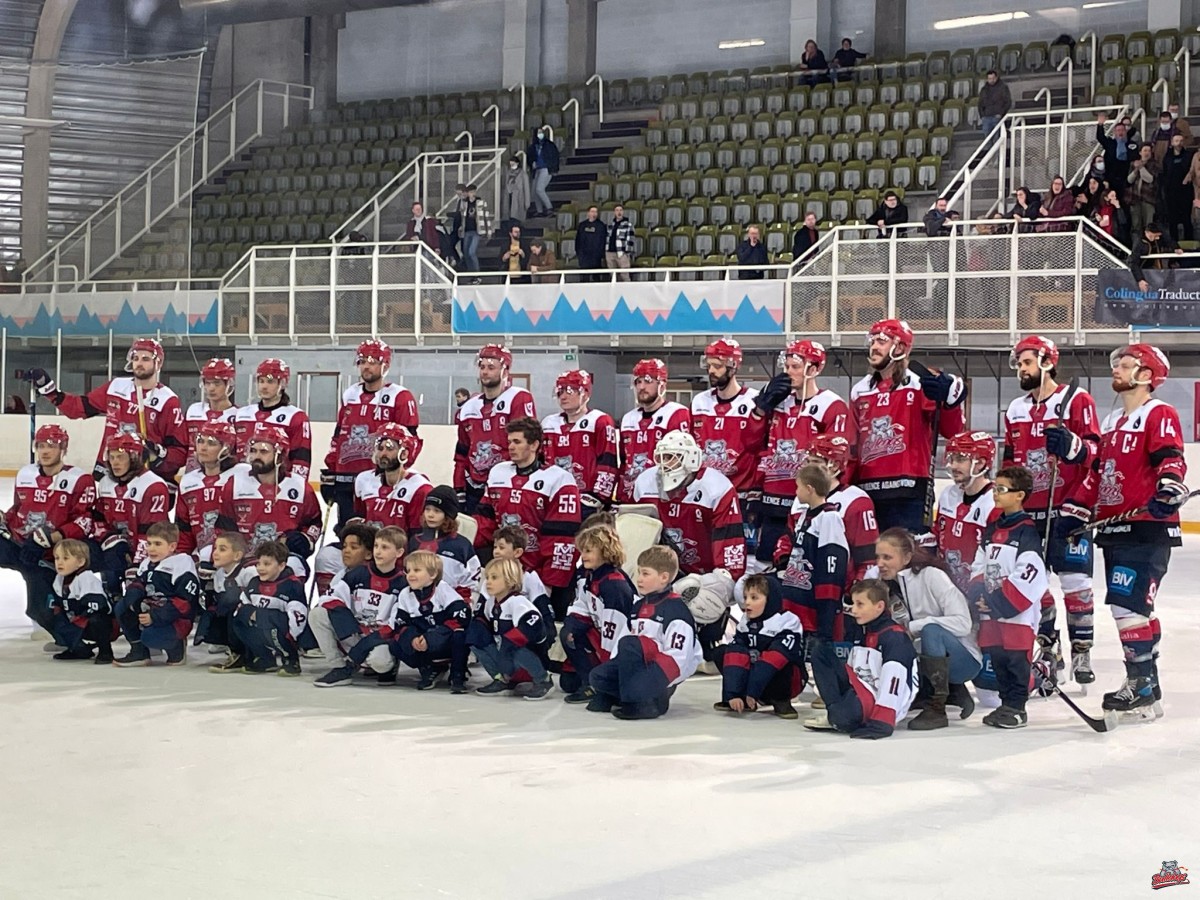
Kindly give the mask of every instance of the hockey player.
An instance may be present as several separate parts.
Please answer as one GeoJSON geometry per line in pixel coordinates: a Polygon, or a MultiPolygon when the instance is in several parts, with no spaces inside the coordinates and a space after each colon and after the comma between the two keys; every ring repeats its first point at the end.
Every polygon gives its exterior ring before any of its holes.
{"type": "Polygon", "coordinates": [[[938,554],[945,561],[955,585],[965,593],[971,578],[971,569],[981,543],[984,529],[1000,515],[995,505],[991,475],[996,453],[995,439],[986,432],[963,432],[948,440],[945,450],[945,465],[952,482],[942,493],[939,499],[934,531],[938,554]]]}
{"type": "Polygon", "coordinates": [[[455,450],[454,487],[459,496],[459,503],[465,513],[474,514],[487,489],[489,474],[495,465],[509,460],[506,427],[513,419],[536,416],[534,400],[528,391],[512,386],[511,379],[512,353],[500,344],[488,344],[481,349],[477,359],[478,373],[482,391],[463,404],[458,413],[458,440],[455,450]]]}
{"type": "MultiPolygon", "coordinates": [[[[1088,478],[1099,447],[1099,431],[1095,403],[1089,393],[1077,389],[1070,398],[1070,409],[1062,409],[1070,389],[1056,381],[1059,352],[1053,341],[1034,334],[1017,342],[1009,358],[1024,394],[1011,402],[1005,416],[1005,464],[1025,466],[1034,477],[1034,488],[1024,507],[1044,534],[1049,520],[1052,535],[1047,545],[1047,567],[1058,574],[1063,589],[1072,659],[1071,668],[1073,680],[1085,685],[1096,680],[1089,660],[1093,637],[1092,542],[1086,537],[1072,544],[1066,536],[1087,523],[1094,500],[1094,479],[1088,478]],[[1055,509],[1047,513],[1052,492],[1055,509]],[[1055,489],[1050,489],[1050,477],[1055,477],[1055,489]]],[[[1054,596],[1048,592],[1042,599],[1038,641],[1056,659],[1061,659],[1054,596]]]]}
{"type": "Polygon", "coordinates": [[[286,453],[289,473],[307,482],[311,468],[312,456],[310,423],[307,414],[292,403],[287,391],[290,375],[290,366],[280,358],[268,358],[261,361],[256,370],[256,387],[259,401],[239,408],[234,419],[239,448],[243,453],[259,425],[266,424],[281,430],[287,436],[288,446],[286,453]]]}
{"type": "Polygon", "coordinates": [[[478,695],[496,695],[513,691],[518,684],[529,681],[530,687],[523,699],[534,701],[545,699],[555,686],[548,670],[552,628],[532,600],[522,593],[523,575],[521,566],[516,560],[495,558],[484,567],[484,583],[482,617],[489,627],[472,629],[471,649],[492,680],[486,685],[475,690],[478,695]]]}
{"type": "Polygon", "coordinates": [[[147,537],[151,525],[168,520],[171,509],[170,491],[166,482],[147,467],[148,451],[139,433],[116,433],[110,440],[107,453],[108,471],[97,484],[93,517],[95,524],[94,538],[100,545],[102,558],[93,561],[93,566],[99,570],[106,589],[113,598],[120,597],[122,579],[127,579],[146,557],[147,537]]]}
{"type": "MultiPolygon", "coordinates": [[[[351,386],[343,394],[329,450],[320,473],[323,499],[337,506],[339,527],[353,518],[356,498],[355,488],[357,476],[376,467],[377,438],[384,423],[394,423],[415,440],[418,434],[419,414],[413,394],[402,386],[385,381],[394,354],[389,345],[379,339],[368,339],[358,345],[356,359],[360,382],[351,386]]],[[[421,448],[417,439],[406,463],[413,464],[421,448]]]]}
{"type": "MultiPolygon", "coordinates": [[[[874,549],[878,534],[874,506],[869,496],[858,487],[846,483],[845,472],[850,463],[850,445],[846,437],[824,433],[813,435],[805,461],[822,465],[834,480],[833,490],[825,499],[826,506],[841,517],[850,553],[850,563],[847,570],[846,592],[855,583],[864,577],[867,570],[874,561],[874,549]]],[[[788,522],[788,534],[795,534],[796,518],[801,512],[799,501],[795,501],[788,522]]]]}
{"type": "Polygon", "coordinates": [[[158,521],[148,527],[145,538],[145,557],[116,607],[116,617],[130,646],[129,653],[112,663],[118,667],[149,666],[152,650],[165,650],[167,666],[186,664],[186,640],[198,610],[200,588],[193,560],[189,555],[177,552],[179,530],[172,522],[158,521]]]}
{"type": "Polygon", "coordinates": [[[96,531],[92,511],[95,500],[95,485],[91,474],[64,461],[69,442],[68,433],[60,425],[48,424],[37,428],[34,441],[36,462],[20,467],[15,481],[13,506],[4,514],[0,529],[0,566],[21,572],[26,582],[26,616],[44,626],[49,622],[49,612],[45,600],[54,579],[53,570],[46,565],[47,551],[64,539],[90,540],[96,531]]]}
{"type": "Polygon", "coordinates": [[[633,375],[637,406],[623,416],[620,425],[621,462],[617,490],[618,503],[629,503],[633,498],[635,484],[640,476],[653,465],[655,449],[664,434],[674,431],[689,431],[691,418],[690,411],[678,403],[666,400],[667,366],[661,359],[642,359],[634,366],[633,375]]]}
{"type": "Polygon", "coordinates": [[[1101,442],[1097,462],[1098,488],[1097,519],[1104,519],[1123,513],[1135,513],[1127,522],[1098,529],[1095,543],[1104,549],[1107,588],[1105,603],[1111,607],[1122,645],[1126,677],[1121,688],[1104,696],[1103,708],[1124,711],[1152,707],[1156,716],[1161,714],[1161,691],[1157,663],[1162,630],[1153,605],[1170,560],[1171,548],[1181,546],[1179,506],[1188,496],[1181,424],[1175,408],[1152,395],[1169,377],[1170,365],[1163,351],[1149,344],[1136,343],[1117,349],[1112,355],[1112,386],[1122,403],[1101,424],[1101,442]]]}
{"type": "Polygon", "coordinates": [[[247,539],[249,558],[256,558],[258,546],[271,541],[282,540],[294,556],[303,562],[310,557],[321,531],[322,519],[319,504],[310,484],[297,474],[288,470],[289,438],[281,428],[265,424],[257,424],[246,442],[248,468],[235,467],[223,487],[217,526],[218,531],[237,531],[247,539]]]}
{"type": "Polygon", "coordinates": [[[850,422],[857,446],[853,482],[872,497],[880,530],[899,525],[917,534],[927,533],[931,524],[925,517],[926,499],[932,489],[930,463],[936,442],[935,425],[947,439],[964,430],[963,405],[968,392],[962,379],[944,372],[919,377],[907,367],[914,335],[907,322],[888,318],[871,327],[868,344],[868,360],[873,371],[852,387],[850,401],[850,422]]]}
{"type": "Polygon", "coordinates": [[[718,648],[717,663],[723,674],[722,699],[713,705],[716,710],[738,714],[770,704],[775,715],[783,719],[795,719],[799,717],[790,700],[803,690],[805,681],[803,633],[800,621],[795,614],[784,610],[778,584],[764,575],[750,575],[744,583],[744,617],[739,623],[731,644],[718,648]]]}
{"type": "Polygon", "coordinates": [[[542,428],[535,418],[523,417],[508,422],[506,428],[510,461],[496,464],[488,475],[486,493],[475,516],[479,526],[474,543],[477,549],[490,544],[498,527],[511,524],[521,525],[529,537],[522,563],[527,570],[536,572],[550,591],[556,619],[564,616],[571,599],[568,588],[575,566],[574,536],[581,523],[580,495],[574,480],[564,469],[542,463],[539,456],[543,440],[542,428]]]}
{"type": "Polygon", "coordinates": [[[115,378],[84,395],[70,395],[59,390],[44,369],[32,369],[27,373],[40,394],[48,399],[66,417],[78,420],[104,415],[106,423],[93,474],[98,482],[106,470],[106,453],[111,440],[117,433],[135,433],[141,436],[148,452],[148,468],[163,479],[172,480],[185,463],[187,452],[186,436],[180,404],[176,394],[160,382],[159,376],[165,357],[162,346],[157,340],[142,338],[133,342],[127,356],[126,369],[132,376],[115,378]]]}
{"type": "Polygon", "coordinates": [[[435,553],[442,558],[444,581],[456,589],[465,600],[472,601],[478,592],[480,567],[480,561],[470,540],[458,533],[459,508],[456,493],[449,485],[439,485],[426,494],[421,529],[409,533],[409,551],[426,550],[435,553]]]}
{"type": "Polygon", "coordinates": [[[561,412],[547,417],[541,422],[546,442],[544,454],[547,461],[569,472],[576,482],[586,514],[608,507],[613,499],[616,483],[617,459],[617,429],[612,417],[606,413],[588,408],[593,382],[591,374],[584,370],[562,372],[555,381],[555,393],[561,412]]]}
{"type": "Polygon", "coordinates": [[[219,420],[198,423],[194,438],[193,456],[197,463],[197,468],[186,472],[180,481],[175,520],[180,529],[179,551],[197,555],[202,583],[211,579],[210,547],[215,537],[223,487],[236,463],[236,434],[231,423],[219,420]],[[210,572],[209,579],[202,577],[205,570],[210,572]]]}
{"type": "Polygon", "coordinates": [[[111,646],[114,623],[110,604],[97,573],[87,570],[90,560],[88,545],[82,541],[68,538],[56,544],[53,552],[56,574],[50,594],[50,607],[53,615],[51,629],[57,644],[65,648],[52,657],[57,660],[78,660],[91,659],[94,650],[98,651],[94,663],[107,664],[114,662],[111,646]]]}
{"type": "Polygon", "coordinates": [[[746,561],[742,516],[735,489],[727,477],[705,465],[695,438],[685,430],[664,434],[654,450],[655,465],[639,476],[633,491],[633,502],[653,504],[663,525],[662,542],[676,551],[683,576],[675,588],[685,599],[699,629],[699,638],[706,662],[710,662],[714,649],[723,637],[728,617],[728,609],[734,600],[733,583],[745,573],[746,561]]]}
{"type": "Polygon", "coordinates": [[[709,389],[694,396],[691,406],[691,431],[701,449],[705,465],[725,475],[734,485],[745,513],[747,500],[757,502],[761,492],[758,464],[765,445],[766,419],[755,415],[758,390],[740,385],[737,374],[743,360],[743,352],[737,341],[725,337],[706,346],[701,362],[708,379],[709,389]]]}
{"type": "Polygon", "coordinates": [[[276,673],[283,676],[298,676],[302,674],[298,638],[306,627],[308,610],[303,583],[288,565],[291,551],[283,542],[271,540],[261,545],[257,551],[256,574],[242,591],[241,604],[232,618],[231,627],[232,633],[231,650],[242,655],[245,661],[242,671],[248,674],[276,673]]]}
{"type": "Polygon", "coordinates": [[[389,422],[378,429],[375,439],[374,469],[359,473],[354,482],[353,519],[361,519],[374,526],[395,525],[414,535],[421,528],[426,499],[433,487],[427,477],[409,467],[419,451],[420,442],[399,423],[389,422]]]}
{"type": "MultiPolygon", "coordinates": [[[[186,463],[186,472],[200,468],[195,455],[197,436],[202,425],[212,422],[226,422],[232,424],[238,409],[232,399],[236,381],[236,374],[233,362],[226,358],[214,358],[208,360],[201,369],[200,385],[203,399],[190,405],[184,416],[188,453],[186,463]]],[[[236,445],[230,448],[230,452],[236,457],[237,450],[236,445]]]]}

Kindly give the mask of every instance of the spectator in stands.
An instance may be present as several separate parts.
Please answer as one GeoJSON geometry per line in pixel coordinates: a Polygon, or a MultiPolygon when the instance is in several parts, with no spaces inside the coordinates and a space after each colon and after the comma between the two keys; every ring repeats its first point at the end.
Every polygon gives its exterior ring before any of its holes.
{"type": "Polygon", "coordinates": [[[614,218],[608,228],[606,250],[606,262],[609,269],[620,270],[616,278],[621,281],[629,281],[628,271],[635,249],[634,244],[635,240],[633,224],[623,216],[623,206],[616,205],[613,211],[614,218]]]}
{"type": "Polygon", "coordinates": [[[11,414],[26,415],[28,411],[25,401],[19,395],[13,394],[8,397],[4,410],[5,414],[11,414]]]}
{"type": "Polygon", "coordinates": [[[815,41],[810,39],[806,42],[804,50],[801,56],[800,69],[812,73],[803,77],[803,83],[812,85],[829,80],[827,71],[829,67],[826,58],[815,41]]]}
{"type": "Polygon", "coordinates": [[[1127,139],[1133,141],[1140,143],[1142,142],[1142,137],[1133,123],[1130,115],[1125,114],[1119,122],[1124,125],[1126,129],[1127,139]]]}
{"type": "MultiPolygon", "coordinates": [[[[1076,214],[1075,202],[1073,194],[1066,190],[1065,181],[1062,176],[1055,176],[1052,181],[1050,191],[1043,197],[1039,211],[1039,219],[1050,219],[1068,217],[1076,214]]],[[[1044,222],[1038,229],[1046,232],[1070,230],[1070,226],[1065,224],[1052,225],[1044,222]]]]}
{"type": "Polygon", "coordinates": [[[799,261],[806,257],[820,240],[820,235],[818,230],[817,217],[814,212],[807,212],[802,227],[798,229],[794,237],[792,252],[794,261],[799,261]]]}
{"type": "Polygon", "coordinates": [[[894,190],[888,190],[885,194],[881,206],[875,211],[870,220],[876,227],[878,238],[888,238],[892,230],[901,225],[907,224],[909,217],[907,206],[900,202],[899,196],[894,190]]]}
{"type": "Polygon", "coordinates": [[[492,222],[486,201],[476,197],[477,186],[473,183],[465,186],[465,195],[459,200],[453,221],[455,233],[461,242],[463,267],[466,271],[479,272],[478,247],[481,238],[490,238],[492,231],[492,222]]]}
{"type": "Polygon", "coordinates": [[[1040,217],[1041,198],[1038,194],[1030,191],[1025,187],[1021,187],[1016,190],[1014,197],[1014,205],[1008,210],[1006,217],[1015,220],[1020,232],[1029,232],[1033,230],[1033,226],[1029,224],[1040,217]]]}
{"type": "Polygon", "coordinates": [[[1180,115],[1180,106],[1178,102],[1171,102],[1168,106],[1168,111],[1171,116],[1177,131],[1184,136],[1184,142],[1186,147],[1191,147],[1195,144],[1189,121],[1180,115]]]}
{"type": "Polygon", "coordinates": [[[528,175],[516,158],[509,160],[505,173],[502,196],[502,217],[510,224],[522,225],[530,207],[530,181],[528,175]]]}
{"type": "Polygon", "coordinates": [[[1145,270],[1150,269],[1159,270],[1169,268],[1178,268],[1178,262],[1159,257],[1146,259],[1159,254],[1182,253],[1171,238],[1165,235],[1163,227],[1157,222],[1151,221],[1146,225],[1130,255],[1127,264],[1141,291],[1146,292],[1150,288],[1145,276],[1145,270]]]}
{"type": "Polygon", "coordinates": [[[1105,133],[1106,115],[1102,113],[1097,117],[1096,140],[1104,149],[1105,169],[1108,183],[1124,192],[1131,163],[1137,158],[1139,144],[1129,136],[1128,127],[1123,123],[1118,123],[1114,126],[1112,137],[1105,133]]]}
{"type": "Polygon", "coordinates": [[[425,216],[423,206],[420,201],[416,201],[411,206],[412,217],[407,224],[404,236],[404,241],[412,241],[419,240],[440,254],[441,250],[441,239],[437,218],[425,216]]]}
{"type": "Polygon", "coordinates": [[[1185,179],[1185,184],[1191,185],[1192,191],[1191,215],[1193,222],[1193,233],[1200,233],[1200,152],[1194,153],[1188,175],[1185,179]]]}
{"type": "Polygon", "coordinates": [[[939,197],[925,215],[923,221],[925,231],[928,237],[947,237],[951,235],[953,227],[951,223],[956,214],[948,208],[948,203],[945,197],[939,197]]]}
{"type": "Polygon", "coordinates": [[[458,183],[455,187],[455,193],[456,197],[454,211],[451,215],[449,233],[448,237],[444,245],[444,254],[448,261],[457,269],[464,269],[461,252],[461,239],[458,228],[458,212],[460,207],[467,198],[466,183],[458,183]]]}
{"type": "Polygon", "coordinates": [[[989,70],[986,74],[986,83],[980,90],[978,101],[978,109],[981,119],[981,128],[986,140],[990,140],[993,133],[1011,109],[1013,104],[1008,85],[1001,81],[996,70],[989,70]]]}
{"type": "Polygon", "coordinates": [[[840,49],[833,55],[832,66],[837,72],[836,76],[839,81],[847,80],[851,77],[851,73],[845,70],[855,67],[859,61],[866,58],[867,54],[853,49],[851,39],[847,37],[842,39],[840,49]]]}
{"type": "Polygon", "coordinates": [[[1158,180],[1160,172],[1158,164],[1154,159],[1152,146],[1147,143],[1139,146],[1139,157],[1132,162],[1127,178],[1127,197],[1129,205],[1133,232],[1138,235],[1143,232],[1147,224],[1156,219],[1156,206],[1158,199],[1158,180]]]}
{"type": "Polygon", "coordinates": [[[1093,208],[1092,200],[1085,187],[1080,187],[1072,190],[1071,193],[1073,197],[1073,211],[1071,215],[1090,218],[1092,214],[1093,208]]]}
{"type": "Polygon", "coordinates": [[[456,410],[460,409],[471,396],[471,392],[467,389],[461,387],[455,390],[454,395],[456,410]]]}
{"type": "Polygon", "coordinates": [[[1130,233],[1130,224],[1128,212],[1122,205],[1119,196],[1114,189],[1108,188],[1103,192],[1092,213],[1093,220],[1101,231],[1120,244],[1119,252],[1126,255],[1129,251],[1130,233]]]}
{"type": "Polygon", "coordinates": [[[500,258],[500,270],[509,274],[511,284],[530,284],[529,276],[522,274],[528,271],[530,255],[530,249],[527,243],[522,238],[520,226],[512,225],[509,231],[507,245],[500,258]]]}
{"type": "MultiPolygon", "coordinates": [[[[752,225],[747,228],[747,237],[738,245],[736,253],[739,266],[765,265],[769,262],[765,244],[761,242],[759,226],[752,225]]],[[[750,270],[740,269],[737,274],[740,280],[757,280],[765,278],[765,272],[761,269],[750,270]]]]}
{"type": "Polygon", "coordinates": [[[1178,131],[1172,137],[1170,148],[1160,163],[1160,210],[1172,240],[1193,240],[1193,231],[1191,216],[1193,191],[1188,188],[1188,178],[1195,152],[1186,148],[1184,135],[1178,131]]]}
{"type": "Polygon", "coordinates": [[[529,146],[527,153],[528,164],[532,174],[532,193],[536,216],[552,216],[553,207],[548,195],[547,190],[553,176],[559,169],[559,150],[550,138],[546,126],[538,127],[534,141],[529,146]]]}
{"type": "Polygon", "coordinates": [[[1149,139],[1153,146],[1153,153],[1155,161],[1161,165],[1164,158],[1170,148],[1173,137],[1180,133],[1173,118],[1168,110],[1163,110],[1160,115],[1158,125],[1153,131],[1149,139]]]}
{"type": "Polygon", "coordinates": [[[554,254],[540,238],[535,238],[530,243],[528,267],[534,282],[540,284],[556,283],[560,280],[558,275],[554,273],[557,267],[557,261],[554,254]]]}
{"type": "Polygon", "coordinates": [[[1094,178],[1101,182],[1108,182],[1108,176],[1106,173],[1106,164],[1103,154],[1098,154],[1093,157],[1092,163],[1087,174],[1087,178],[1094,178]]]}
{"type": "MultiPolygon", "coordinates": [[[[608,229],[598,217],[598,208],[593,205],[588,208],[586,217],[577,227],[575,238],[575,251],[580,269],[603,269],[605,264],[605,256],[608,239],[608,229]]],[[[607,279],[603,274],[597,273],[584,277],[585,281],[601,282],[607,279]]]]}

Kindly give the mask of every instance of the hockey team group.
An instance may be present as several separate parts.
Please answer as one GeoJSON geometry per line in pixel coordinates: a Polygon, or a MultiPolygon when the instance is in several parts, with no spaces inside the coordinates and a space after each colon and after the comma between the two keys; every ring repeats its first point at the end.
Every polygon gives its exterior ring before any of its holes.
{"type": "Polygon", "coordinates": [[[744,354],[735,340],[713,340],[701,359],[710,385],[687,406],[667,400],[667,365],[644,358],[633,369],[636,406],[618,421],[589,405],[593,378],[583,369],[561,373],[554,388],[559,411],[538,421],[531,393],[511,384],[511,351],[493,343],[478,352],[479,391],[458,409],[453,485],[434,485],[420,470],[419,414],[413,394],[386,379],[393,350],[377,339],[357,347],[358,382],[345,392],[319,481],[325,512],[309,480],[313,461],[309,420],[288,396],[289,365],[265,359],[256,371],[257,403],[234,404],[234,364],[214,357],[201,368],[203,399],[185,410],[160,377],[165,353],[155,340],[134,341],[124,376],[82,395],[66,394],[39,368],[26,375],[66,418],[106,417],[94,469],[67,464],[68,432],[54,423],[35,430],[35,462],[21,468],[0,535],[0,564],[24,575],[27,615],[53,635],[54,660],[88,660],[123,667],[185,663],[188,645],[208,644],[218,673],[301,675],[301,660],[321,666],[317,687],[344,686],[368,677],[385,686],[413,669],[417,688],[467,693],[472,659],[489,677],[474,692],[544,699],[558,686],[567,702],[627,719],[663,716],[677,685],[698,671],[722,675],[716,709],[735,716],[756,710],[795,720],[793,701],[812,678],[819,695],[805,727],[885,738],[911,713],[910,730],[947,728],[947,706],[966,719],[980,698],[992,727],[1022,728],[1031,691],[1055,692],[1064,661],[1048,573],[1059,575],[1073,681],[1092,683],[1094,548],[1103,550],[1105,593],[1123,648],[1125,681],[1102,699],[1104,708],[1147,719],[1162,715],[1156,594],[1181,536],[1178,509],[1188,496],[1182,430],[1176,409],[1154,396],[1170,373],[1166,355],[1147,343],[1129,344],[1111,354],[1114,411],[1101,423],[1089,393],[1057,380],[1058,349],[1049,339],[1030,335],[1011,350],[1020,392],[1007,408],[1002,460],[993,436],[964,426],[964,380],[910,359],[915,337],[907,322],[891,319],[871,327],[867,374],[844,399],[819,384],[827,352],[812,339],[790,342],[780,355],[780,371],[759,391],[738,381],[744,354]],[[933,477],[940,463],[953,481],[935,501],[933,477]],[[337,543],[323,542],[335,509],[337,543]],[[935,459],[938,434],[945,438],[945,459],[935,459]]]}

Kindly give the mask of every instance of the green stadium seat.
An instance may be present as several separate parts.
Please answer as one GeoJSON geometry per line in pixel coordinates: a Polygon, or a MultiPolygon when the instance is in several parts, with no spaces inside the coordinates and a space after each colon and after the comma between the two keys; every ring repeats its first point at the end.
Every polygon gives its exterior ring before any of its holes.
{"type": "MultiPolygon", "coordinates": [[[[1049,59],[1049,49],[1046,41],[1033,41],[1026,45],[1023,52],[1023,70],[1028,73],[1035,73],[1043,70],[1047,67],[1049,59]]],[[[1147,48],[1149,43],[1147,40],[1147,48]]]]}
{"type": "Polygon", "coordinates": [[[805,196],[804,211],[805,215],[811,212],[815,214],[819,222],[828,219],[829,202],[830,200],[828,193],[823,191],[814,191],[805,196]]]}
{"type": "Polygon", "coordinates": [[[686,202],[681,198],[676,197],[668,200],[665,203],[663,214],[663,225],[668,228],[673,229],[680,227],[684,223],[686,214],[686,202]]]}
{"type": "Polygon", "coordinates": [[[859,191],[866,183],[866,162],[855,160],[844,164],[841,170],[840,185],[841,189],[849,191],[859,191]]]}
{"type": "Polygon", "coordinates": [[[828,193],[834,191],[838,188],[839,179],[841,171],[841,165],[831,163],[822,166],[818,169],[817,176],[817,189],[828,193]]]}
{"type": "Polygon", "coordinates": [[[780,219],[785,223],[793,224],[802,220],[802,213],[803,205],[802,196],[798,193],[790,192],[783,195],[780,202],[780,219]]]}
{"type": "Polygon", "coordinates": [[[748,225],[753,221],[755,201],[754,197],[746,193],[735,198],[732,207],[732,217],[734,222],[744,227],[748,225]]]}
{"type": "Polygon", "coordinates": [[[827,161],[830,157],[830,144],[831,140],[828,135],[817,135],[810,140],[807,147],[807,154],[810,161],[819,165],[827,161]]]}
{"type": "Polygon", "coordinates": [[[949,70],[951,75],[957,75],[969,73],[973,73],[975,65],[975,52],[970,49],[960,49],[955,51],[950,58],[950,65],[949,70]]]}
{"type": "Polygon", "coordinates": [[[787,96],[787,107],[788,111],[796,113],[801,113],[811,107],[809,86],[799,86],[789,89],[787,96]]]}
{"type": "Polygon", "coordinates": [[[709,221],[709,213],[711,202],[707,196],[698,196],[688,199],[685,210],[685,220],[687,224],[696,227],[704,225],[709,221]]]}
{"type": "Polygon", "coordinates": [[[772,167],[769,172],[768,185],[770,192],[781,194],[791,191],[791,184],[793,168],[792,166],[782,164],[772,167]]]}

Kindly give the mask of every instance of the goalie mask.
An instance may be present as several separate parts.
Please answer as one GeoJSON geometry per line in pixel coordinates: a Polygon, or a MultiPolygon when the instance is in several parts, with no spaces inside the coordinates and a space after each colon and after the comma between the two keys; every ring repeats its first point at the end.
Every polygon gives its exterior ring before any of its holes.
{"type": "Polygon", "coordinates": [[[702,466],[702,453],[694,437],[687,432],[673,431],[664,435],[659,441],[654,452],[658,488],[661,496],[665,496],[690,481],[702,466]]]}

